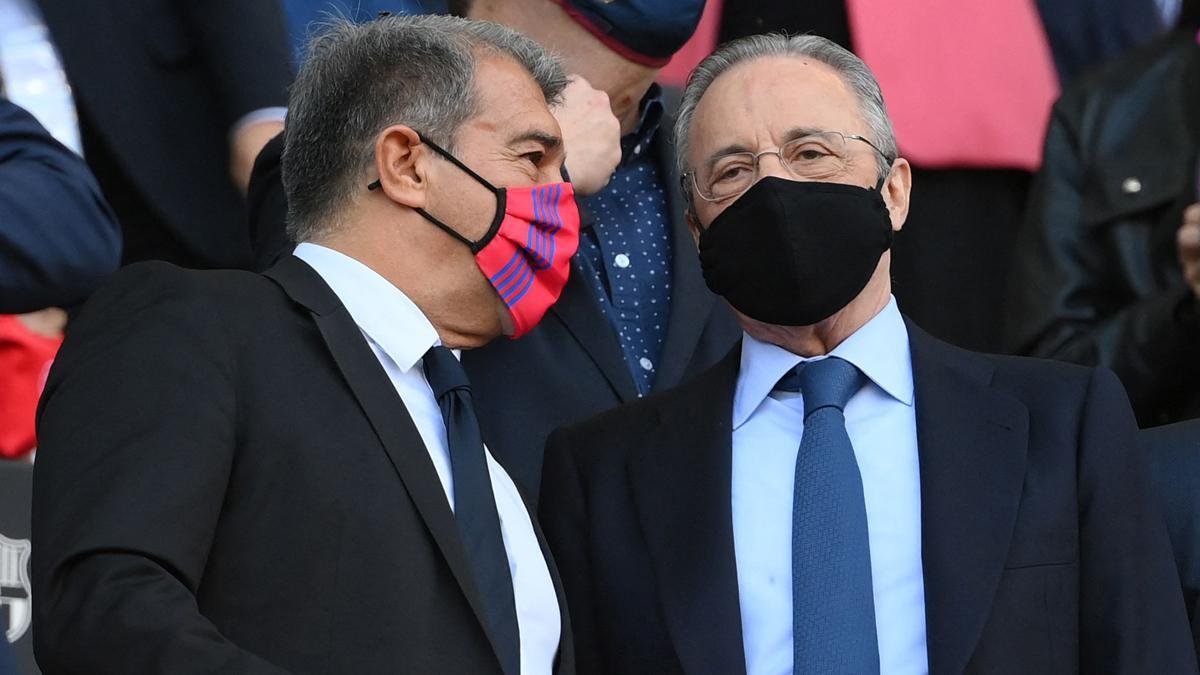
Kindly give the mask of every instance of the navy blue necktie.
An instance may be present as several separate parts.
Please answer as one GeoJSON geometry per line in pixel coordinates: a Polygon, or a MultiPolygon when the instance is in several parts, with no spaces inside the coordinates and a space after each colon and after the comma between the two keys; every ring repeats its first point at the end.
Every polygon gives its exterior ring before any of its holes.
{"type": "Polygon", "coordinates": [[[804,428],[795,468],[792,536],[794,673],[798,675],[857,675],[878,674],[880,668],[874,609],[867,518],[861,477],[845,423],[844,408],[851,396],[863,386],[866,377],[852,364],[835,356],[802,364],[783,378],[776,389],[802,392],[804,407],[804,428]]]}
{"type": "Polygon", "coordinates": [[[508,675],[518,675],[520,671],[520,645],[514,593],[508,560],[478,422],[473,407],[468,378],[457,358],[446,347],[434,346],[423,357],[425,375],[436,397],[446,425],[453,482],[455,519],[483,604],[504,672],[508,675]]]}

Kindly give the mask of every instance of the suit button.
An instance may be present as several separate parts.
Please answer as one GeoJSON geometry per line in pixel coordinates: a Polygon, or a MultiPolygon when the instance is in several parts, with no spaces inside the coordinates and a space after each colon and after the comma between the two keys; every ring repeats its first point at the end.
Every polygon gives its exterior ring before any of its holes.
{"type": "Polygon", "coordinates": [[[1127,194],[1138,194],[1142,189],[1142,182],[1136,177],[1129,177],[1122,182],[1122,191],[1127,194]]]}

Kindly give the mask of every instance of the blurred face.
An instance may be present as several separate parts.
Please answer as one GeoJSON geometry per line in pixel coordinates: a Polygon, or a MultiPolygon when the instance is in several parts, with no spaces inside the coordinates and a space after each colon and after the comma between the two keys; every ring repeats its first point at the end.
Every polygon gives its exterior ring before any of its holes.
{"type": "MultiPolygon", "coordinates": [[[[479,114],[462,125],[447,150],[495,187],[523,187],[562,181],[561,169],[565,159],[558,126],[536,82],[516,63],[507,59],[490,58],[478,63],[475,80],[479,114]]],[[[508,313],[498,295],[477,266],[470,248],[431,224],[420,231],[424,242],[421,249],[440,261],[436,277],[429,280],[454,309],[452,315],[440,317],[435,322],[460,334],[479,336],[478,345],[497,335],[511,332],[508,313]]],[[[427,184],[424,209],[470,241],[484,239],[497,212],[497,202],[494,194],[470,175],[426,146],[420,162],[427,184]]]]}
{"type": "MultiPolygon", "coordinates": [[[[821,162],[822,170],[788,171],[777,154],[763,154],[757,159],[757,169],[743,161],[729,160],[738,153],[781,152],[789,157],[793,167],[804,166],[805,157],[819,158],[833,145],[809,145],[797,139],[837,136],[828,132],[860,136],[879,144],[863,118],[857,98],[832,67],[803,57],[763,57],[736,65],[712,82],[696,109],[690,133],[685,169],[697,177],[684,183],[691,192],[692,212],[688,215],[694,238],[741,196],[726,189],[731,184],[754,183],[768,176],[789,180],[816,180],[874,189],[878,183],[878,155],[867,142],[848,140],[835,150],[840,154],[838,162],[821,162]]],[[[893,231],[900,231],[907,213],[909,178],[907,162],[897,159],[881,191],[890,213],[893,231]]],[[[877,292],[879,283],[889,288],[890,253],[883,253],[867,290],[877,292]]],[[[776,329],[740,314],[743,327],[756,337],[776,329]]]]}
{"type": "Polygon", "coordinates": [[[614,114],[622,123],[624,133],[630,133],[636,125],[639,104],[660,70],[630,61],[611,49],[573,19],[555,2],[548,0],[477,0],[469,6],[469,18],[495,22],[521,32],[559,56],[567,72],[582,77],[592,86],[607,93],[614,114]]]}

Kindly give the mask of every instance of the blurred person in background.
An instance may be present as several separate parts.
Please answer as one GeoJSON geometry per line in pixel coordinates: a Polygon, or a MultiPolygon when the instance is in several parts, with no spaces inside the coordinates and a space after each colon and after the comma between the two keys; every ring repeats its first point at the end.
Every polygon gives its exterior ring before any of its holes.
{"type": "Polygon", "coordinates": [[[309,39],[322,23],[334,18],[356,21],[372,20],[382,12],[397,14],[421,14],[442,13],[446,11],[445,0],[281,0],[281,6],[286,20],[288,33],[296,63],[301,61],[309,39]]]}
{"type": "Polygon", "coordinates": [[[12,651],[6,639],[0,634],[0,675],[21,675],[18,671],[15,661],[12,655],[12,651]]]}
{"type": "Polygon", "coordinates": [[[1200,3],[1185,2],[1177,31],[1084,77],[1067,90],[1057,102],[1045,140],[1045,164],[1037,176],[1016,251],[1007,306],[1008,346],[1019,352],[1112,368],[1125,384],[1142,427],[1200,416],[1200,212],[1196,162],[1200,152],[1200,46],[1196,45],[1200,3]]]}
{"type": "Polygon", "coordinates": [[[520,341],[497,342],[464,358],[465,366],[490,400],[483,405],[481,418],[498,449],[517,467],[526,488],[538,494],[545,440],[553,429],[679,384],[717,361],[737,339],[738,329],[732,313],[706,288],[684,215],[679,175],[674,164],[672,126],[679,93],[654,84],[660,70],[693,33],[704,9],[704,0],[475,0],[464,3],[472,16],[501,22],[526,34],[563,57],[565,67],[604,92],[621,126],[620,162],[602,190],[580,202],[589,217],[564,295],[536,331],[520,341]]]}
{"type": "Polygon", "coordinates": [[[1170,0],[1025,0],[997,0],[981,3],[952,0],[764,0],[752,3],[725,3],[721,26],[721,40],[767,31],[814,32],[855,51],[875,72],[888,99],[904,154],[912,163],[915,178],[909,224],[895,242],[893,270],[896,296],[906,313],[932,333],[960,346],[985,351],[1004,350],[1002,310],[1015,242],[1032,179],[1041,162],[1041,141],[1058,88],[1089,66],[1155,37],[1174,16],[1170,0]]]}
{"type": "MultiPolygon", "coordinates": [[[[480,420],[493,450],[536,501],[545,439],[552,429],[677,384],[716,361],[736,339],[739,331],[731,314],[705,286],[684,217],[678,177],[671,154],[671,109],[679,95],[654,83],[660,69],[691,36],[704,8],[703,0],[634,2],[630,0],[451,0],[451,13],[495,22],[519,31],[560,55],[575,79],[556,112],[567,149],[566,167],[585,215],[580,247],[563,294],[542,323],[519,341],[501,340],[464,354],[463,362],[479,395],[480,420]]],[[[261,267],[291,248],[284,233],[283,201],[278,188],[278,141],[271,142],[257,161],[250,196],[251,221],[261,267]]]]}
{"type": "Polygon", "coordinates": [[[81,304],[103,279],[120,265],[121,231],[84,161],[58,141],[27,111],[0,95],[0,460],[24,457],[35,448],[34,412],[48,369],[61,342],[67,316],[63,309],[81,304]]]}
{"type": "Polygon", "coordinates": [[[85,162],[58,141],[29,112],[0,95],[0,314],[22,314],[50,307],[70,307],[82,302],[119,263],[121,250],[120,230],[85,162]]]}
{"type": "Polygon", "coordinates": [[[263,144],[280,130],[291,72],[283,21],[276,0],[150,0],[134,3],[117,0],[0,0],[0,67],[11,98],[32,110],[65,144],[83,154],[115,212],[124,232],[124,261],[162,259],[193,267],[249,267],[250,251],[244,225],[244,193],[253,161],[263,144]]]}

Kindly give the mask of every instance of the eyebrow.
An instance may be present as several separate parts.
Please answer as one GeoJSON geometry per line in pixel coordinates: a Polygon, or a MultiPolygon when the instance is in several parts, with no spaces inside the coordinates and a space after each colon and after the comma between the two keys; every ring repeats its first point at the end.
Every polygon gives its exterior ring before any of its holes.
{"type": "Polygon", "coordinates": [[[556,149],[562,145],[562,139],[558,136],[539,130],[529,130],[518,134],[509,139],[508,146],[514,146],[526,142],[536,142],[542,145],[548,150],[556,149]]]}
{"type": "MultiPolygon", "coordinates": [[[[720,158],[730,154],[739,153],[751,153],[755,152],[745,145],[735,143],[726,146],[709,155],[705,163],[706,167],[710,169],[720,158]]],[[[790,129],[783,135],[781,145],[804,136],[826,131],[822,128],[797,126],[790,129]]]]}

